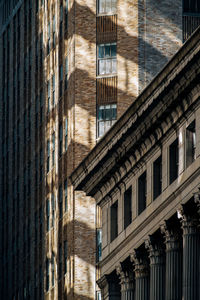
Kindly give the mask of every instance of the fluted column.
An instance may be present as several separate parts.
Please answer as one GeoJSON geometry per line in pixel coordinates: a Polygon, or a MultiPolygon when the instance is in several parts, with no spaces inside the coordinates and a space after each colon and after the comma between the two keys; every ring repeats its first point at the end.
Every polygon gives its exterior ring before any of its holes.
{"type": "Polygon", "coordinates": [[[198,227],[199,223],[198,216],[194,213],[188,213],[188,209],[182,206],[182,207],[179,211],[181,218],[181,222],[183,233],[183,291],[182,300],[188,300],[199,299],[199,271],[200,273],[199,267],[200,243],[200,239],[198,227]]]}
{"type": "Polygon", "coordinates": [[[135,251],[131,254],[131,260],[133,263],[135,275],[135,300],[149,300],[149,268],[147,258],[141,253],[137,250],[133,250],[135,251]]]}
{"type": "Polygon", "coordinates": [[[159,239],[157,240],[151,236],[145,241],[145,245],[149,252],[150,266],[150,300],[159,300],[164,299],[165,295],[165,266],[164,261],[165,263],[164,257],[164,253],[162,245],[160,240],[159,239]]]}
{"type": "Polygon", "coordinates": [[[170,224],[166,222],[164,222],[161,226],[161,231],[164,235],[166,247],[166,266],[165,289],[165,300],[181,300],[182,298],[182,250],[181,243],[182,241],[179,229],[175,226],[178,224],[170,224]]]}
{"type": "Polygon", "coordinates": [[[110,275],[104,275],[104,276],[100,278],[97,282],[98,285],[101,290],[101,292],[102,300],[121,300],[121,298],[120,287],[118,283],[118,279],[117,276],[114,276],[114,277],[110,275]]]}
{"type": "Polygon", "coordinates": [[[121,291],[121,300],[134,300],[134,287],[133,274],[129,271],[123,269],[121,264],[120,264],[116,267],[116,271],[120,279],[121,291]]]}

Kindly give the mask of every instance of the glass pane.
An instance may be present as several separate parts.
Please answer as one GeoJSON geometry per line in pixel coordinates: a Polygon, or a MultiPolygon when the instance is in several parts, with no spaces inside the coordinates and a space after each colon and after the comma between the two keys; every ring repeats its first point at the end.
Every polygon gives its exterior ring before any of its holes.
{"type": "Polygon", "coordinates": [[[116,73],[117,71],[117,60],[116,59],[112,59],[112,72],[110,73],[116,73]]]}
{"type": "Polygon", "coordinates": [[[112,57],[116,57],[116,44],[112,44],[111,47],[111,55],[112,57]]]}
{"type": "Polygon", "coordinates": [[[105,12],[105,0],[99,0],[99,13],[101,13],[105,12]]]}
{"type": "Polygon", "coordinates": [[[112,73],[112,70],[111,59],[108,59],[104,62],[106,62],[106,74],[108,74],[112,73]]]}
{"type": "Polygon", "coordinates": [[[111,118],[111,112],[110,105],[106,105],[105,110],[105,118],[106,120],[110,120],[111,118]]]}
{"type": "Polygon", "coordinates": [[[105,121],[105,127],[104,132],[106,132],[110,129],[111,125],[111,122],[109,121],[105,121]]]}
{"type": "Polygon", "coordinates": [[[98,67],[99,71],[99,74],[105,74],[105,61],[103,60],[99,60],[99,69],[98,67]]]}
{"type": "Polygon", "coordinates": [[[101,137],[104,133],[104,122],[98,122],[98,137],[101,137]]]}
{"type": "Polygon", "coordinates": [[[100,106],[98,110],[98,120],[103,120],[104,118],[104,107],[102,106],[100,106]]]}
{"type": "Polygon", "coordinates": [[[98,46],[98,56],[99,58],[103,58],[104,56],[104,46],[102,45],[100,46],[98,46]]]}
{"type": "Polygon", "coordinates": [[[108,45],[103,46],[105,47],[105,57],[110,57],[110,53],[111,47],[109,43],[108,45]]]}
{"type": "Polygon", "coordinates": [[[106,0],[106,12],[111,12],[111,0],[106,0]]]}
{"type": "Polygon", "coordinates": [[[114,14],[117,10],[117,0],[111,0],[112,2],[111,6],[112,4],[112,11],[114,14]]]}
{"type": "Polygon", "coordinates": [[[114,121],[117,117],[117,111],[115,103],[113,106],[112,104],[112,118],[114,121]]]}

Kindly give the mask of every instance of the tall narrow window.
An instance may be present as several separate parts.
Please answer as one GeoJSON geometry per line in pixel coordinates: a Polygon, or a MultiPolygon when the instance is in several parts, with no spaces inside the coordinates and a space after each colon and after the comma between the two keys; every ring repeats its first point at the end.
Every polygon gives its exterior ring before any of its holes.
{"type": "Polygon", "coordinates": [[[46,262],[46,291],[49,291],[49,260],[47,257],[46,262]]]}
{"type": "Polygon", "coordinates": [[[66,57],[65,62],[65,89],[67,89],[68,85],[68,57],[66,57]]]}
{"type": "Polygon", "coordinates": [[[170,185],[178,176],[178,165],[179,161],[178,144],[178,139],[177,139],[170,145],[169,150],[169,179],[170,185]]]}
{"type": "Polygon", "coordinates": [[[48,28],[47,32],[48,34],[47,47],[47,56],[50,52],[50,45],[51,47],[50,42],[50,38],[51,32],[50,25],[50,21],[48,24],[48,28]]]}
{"type": "Polygon", "coordinates": [[[63,67],[64,66],[60,65],[59,70],[59,95],[61,98],[62,94],[62,90],[63,76],[63,67]]]}
{"type": "Polygon", "coordinates": [[[54,108],[55,104],[55,75],[53,75],[52,78],[52,91],[53,89],[52,94],[52,105],[54,108]]]}
{"type": "Polygon", "coordinates": [[[106,105],[102,105],[98,106],[97,117],[97,122],[98,126],[97,131],[97,136],[100,137],[114,124],[117,118],[117,105],[115,104],[108,104],[106,105]]]}
{"type": "Polygon", "coordinates": [[[60,123],[59,128],[59,156],[63,155],[62,154],[63,139],[63,134],[62,123],[60,123]]]}
{"type": "Polygon", "coordinates": [[[66,117],[65,122],[65,152],[67,150],[68,138],[68,122],[66,117]]]}
{"type": "Polygon", "coordinates": [[[102,257],[102,230],[103,229],[99,228],[96,231],[96,244],[97,248],[96,255],[96,260],[97,262],[101,261],[102,257]]]}
{"type": "Polygon", "coordinates": [[[59,190],[59,215],[61,219],[63,215],[63,193],[62,186],[60,183],[59,190]]]}
{"type": "Polygon", "coordinates": [[[68,0],[65,0],[65,30],[69,29],[68,28],[68,0]]]}
{"type": "Polygon", "coordinates": [[[54,166],[55,162],[55,131],[52,135],[52,166],[54,166]]]}
{"type": "Polygon", "coordinates": [[[54,254],[52,254],[52,258],[51,261],[52,259],[51,268],[51,280],[52,288],[54,286],[54,282],[55,272],[55,267],[54,262],[55,258],[54,254]]]}
{"type": "Polygon", "coordinates": [[[47,103],[47,111],[49,114],[50,109],[50,105],[51,91],[50,80],[48,80],[47,85],[47,92],[48,96],[47,103]]]}
{"type": "Polygon", "coordinates": [[[155,199],[161,194],[162,188],[162,156],[160,156],[154,161],[153,166],[153,199],[155,199]]]}
{"type": "Polygon", "coordinates": [[[111,74],[116,73],[117,71],[117,52],[116,43],[111,43],[113,44],[102,44],[98,45],[98,75],[111,74]]]}
{"type": "Polygon", "coordinates": [[[52,227],[54,227],[55,215],[55,206],[54,193],[52,193],[51,198],[51,208],[52,218],[52,222],[51,220],[52,227]]]}
{"type": "Polygon", "coordinates": [[[195,159],[196,140],[195,123],[195,119],[186,129],[186,167],[188,167],[195,159]]]}
{"type": "Polygon", "coordinates": [[[112,241],[117,237],[118,233],[118,201],[116,201],[111,207],[111,212],[110,216],[111,222],[111,241],[112,241]]]}
{"type": "Polygon", "coordinates": [[[50,229],[50,203],[49,199],[47,199],[46,204],[46,225],[47,233],[50,229]]]}
{"type": "Polygon", "coordinates": [[[55,33],[56,31],[55,18],[55,14],[53,17],[53,49],[55,47],[56,43],[56,37],[55,33]]]}
{"type": "Polygon", "coordinates": [[[147,191],[146,176],[146,170],[138,179],[138,215],[142,213],[146,207],[146,200],[147,194],[146,196],[147,191]]]}
{"type": "Polygon", "coordinates": [[[67,212],[68,208],[68,201],[67,192],[68,194],[67,185],[67,180],[65,180],[64,185],[64,189],[65,203],[65,212],[67,212]]]}
{"type": "Polygon", "coordinates": [[[124,196],[124,230],[132,221],[132,187],[129,188],[129,189],[125,191],[124,196]]]}
{"type": "Polygon", "coordinates": [[[62,277],[62,246],[60,243],[59,248],[59,264],[58,268],[59,276],[58,275],[59,279],[62,277]]]}
{"type": "Polygon", "coordinates": [[[67,241],[64,241],[64,272],[66,275],[67,271],[67,241]]]}
{"type": "Polygon", "coordinates": [[[47,140],[47,174],[49,172],[50,168],[50,140],[47,140]]]}

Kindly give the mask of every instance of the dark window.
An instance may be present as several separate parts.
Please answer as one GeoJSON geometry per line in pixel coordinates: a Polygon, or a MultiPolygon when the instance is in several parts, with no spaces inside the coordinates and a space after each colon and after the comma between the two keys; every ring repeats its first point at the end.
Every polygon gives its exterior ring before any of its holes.
{"type": "Polygon", "coordinates": [[[67,271],[67,241],[64,241],[64,272],[66,275],[67,271]]]}
{"type": "Polygon", "coordinates": [[[59,279],[62,277],[62,246],[60,243],[59,248],[59,270],[58,268],[59,276],[58,275],[59,279]]]}
{"type": "Polygon", "coordinates": [[[47,143],[47,174],[49,172],[50,168],[50,140],[48,140],[47,143]]]}
{"type": "Polygon", "coordinates": [[[102,255],[102,230],[103,229],[99,228],[96,231],[96,245],[97,249],[96,254],[96,260],[97,262],[101,261],[102,255]]]}
{"type": "Polygon", "coordinates": [[[102,105],[98,106],[97,119],[98,128],[97,132],[97,136],[100,137],[114,124],[117,118],[117,105],[115,104],[109,104],[105,105],[102,105]]]}
{"type": "Polygon", "coordinates": [[[59,188],[59,215],[61,219],[63,215],[63,194],[62,185],[60,185],[59,188]]]}
{"type": "Polygon", "coordinates": [[[187,167],[194,161],[195,157],[196,140],[195,125],[195,119],[186,129],[186,167],[187,167]]]}
{"type": "Polygon", "coordinates": [[[183,3],[183,12],[186,13],[200,13],[200,1],[198,0],[184,0],[183,3]]]}
{"type": "Polygon", "coordinates": [[[46,291],[50,290],[49,289],[49,259],[47,259],[46,262],[46,291]]]}
{"type": "Polygon", "coordinates": [[[55,162],[55,131],[52,135],[52,166],[54,166],[55,162]]]}
{"type": "Polygon", "coordinates": [[[147,190],[146,175],[146,170],[138,179],[138,215],[142,213],[146,207],[146,194],[147,190]]]}
{"type": "Polygon", "coordinates": [[[54,227],[55,212],[55,208],[54,197],[54,193],[52,193],[51,198],[51,204],[52,218],[52,227],[54,227]]]}
{"type": "Polygon", "coordinates": [[[52,94],[52,105],[54,108],[55,104],[55,75],[53,75],[52,78],[52,91],[53,89],[52,94]]]}
{"type": "Polygon", "coordinates": [[[178,176],[178,165],[179,161],[178,144],[178,139],[177,139],[170,145],[169,150],[169,179],[170,185],[178,176]]]}
{"type": "Polygon", "coordinates": [[[155,199],[161,194],[162,188],[162,158],[161,156],[155,160],[153,164],[153,199],[155,199]]]}
{"type": "Polygon", "coordinates": [[[111,241],[112,241],[117,237],[118,233],[118,201],[116,201],[111,207],[111,241]]]}
{"type": "Polygon", "coordinates": [[[63,139],[63,134],[62,123],[60,123],[59,128],[59,156],[63,155],[62,154],[63,139]]]}
{"type": "Polygon", "coordinates": [[[124,196],[124,230],[132,221],[132,187],[129,188],[129,189],[125,191],[124,196]]]}
{"type": "Polygon", "coordinates": [[[50,229],[50,203],[49,199],[47,199],[46,206],[46,219],[47,233],[50,229]]]}
{"type": "Polygon", "coordinates": [[[66,117],[65,122],[65,152],[67,150],[68,136],[68,122],[66,117]]]}
{"type": "Polygon", "coordinates": [[[65,180],[64,185],[64,189],[65,203],[65,211],[66,213],[68,209],[68,205],[67,192],[67,180],[65,180]]]}
{"type": "Polygon", "coordinates": [[[51,277],[52,284],[52,288],[54,286],[54,282],[55,270],[54,262],[55,258],[53,253],[52,255],[52,260],[51,267],[51,271],[52,275],[51,273],[52,279],[51,277]]]}

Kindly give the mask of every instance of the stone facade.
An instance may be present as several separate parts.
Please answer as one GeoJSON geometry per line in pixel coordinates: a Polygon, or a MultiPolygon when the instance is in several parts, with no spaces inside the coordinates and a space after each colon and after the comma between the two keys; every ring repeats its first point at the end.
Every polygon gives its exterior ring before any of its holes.
{"type": "Polygon", "coordinates": [[[101,289],[103,299],[144,299],[148,300],[173,299],[199,299],[199,253],[200,237],[199,226],[200,222],[199,210],[200,138],[200,124],[199,120],[200,108],[199,94],[200,90],[199,80],[200,48],[200,27],[170,61],[167,65],[135,101],[106,135],[72,174],[70,178],[76,190],[83,190],[87,196],[93,196],[102,210],[102,261],[99,263],[101,274],[98,284],[101,289]],[[126,191],[131,191],[128,199],[126,191]],[[129,214],[131,217],[128,224],[129,214]]]}

